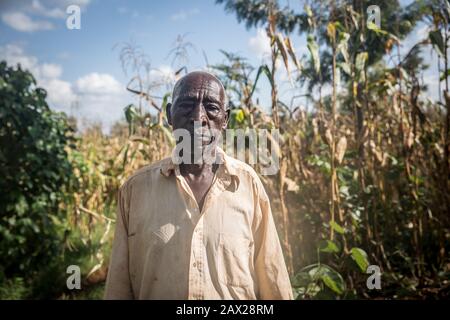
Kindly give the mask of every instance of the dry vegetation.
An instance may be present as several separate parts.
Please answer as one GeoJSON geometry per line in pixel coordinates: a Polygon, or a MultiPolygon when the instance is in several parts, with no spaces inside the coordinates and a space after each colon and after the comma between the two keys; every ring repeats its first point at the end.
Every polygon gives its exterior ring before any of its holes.
{"type": "MultiPolygon", "coordinates": [[[[301,13],[279,7],[275,1],[217,1],[249,26],[263,26],[271,40],[271,56],[267,64],[252,67],[244,57],[224,51],[223,64],[206,66],[222,79],[229,93],[233,110],[229,128],[280,128],[281,139],[278,147],[281,157],[279,174],[261,177],[268,191],[295,293],[298,298],[403,298],[407,299],[448,298],[450,291],[450,190],[449,177],[450,127],[448,79],[448,57],[450,5],[448,1],[414,2],[406,8],[400,8],[396,1],[379,1],[382,11],[381,28],[365,24],[366,1],[320,1],[307,5],[301,13]],[[426,67],[419,52],[432,49],[439,61],[439,101],[428,99],[423,75],[426,67]],[[294,101],[288,102],[279,100],[277,74],[280,68],[286,68],[295,87],[305,95],[309,108],[305,109],[294,101]],[[428,36],[409,49],[401,47],[401,42],[419,22],[427,25],[428,36]],[[382,273],[382,290],[368,290],[366,269],[369,264],[380,266],[382,273]],[[263,107],[254,97],[260,80],[264,78],[271,84],[271,104],[263,107]],[[306,35],[307,43],[292,44],[295,31],[306,35]],[[308,55],[298,56],[293,47],[308,46],[308,55]]],[[[77,148],[69,150],[79,184],[72,201],[66,206],[71,228],[78,230],[84,245],[99,248],[90,253],[84,272],[87,284],[101,283],[105,276],[113,231],[116,191],[125,178],[138,168],[168,155],[174,144],[165,117],[165,107],[170,98],[171,88],[149,81],[150,66],[137,46],[124,45],[120,52],[121,63],[130,75],[129,90],[139,96],[139,104],[125,107],[126,123],[117,123],[109,136],[94,126],[78,136],[77,148]]],[[[184,61],[190,46],[184,37],[180,37],[171,53],[175,61],[184,61]]],[[[178,78],[188,71],[188,63],[181,63],[174,77],[178,78]]]]}

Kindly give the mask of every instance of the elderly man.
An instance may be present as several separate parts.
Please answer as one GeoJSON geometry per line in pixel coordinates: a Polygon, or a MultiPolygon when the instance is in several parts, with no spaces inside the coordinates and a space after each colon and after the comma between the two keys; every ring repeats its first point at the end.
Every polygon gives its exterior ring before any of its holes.
{"type": "MultiPolygon", "coordinates": [[[[142,168],[128,179],[119,190],[116,229],[106,287],[105,298],[110,299],[292,299],[292,291],[279,240],[274,223],[268,197],[258,176],[250,166],[227,155],[217,145],[217,139],[203,136],[200,140],[200,150],[212,150],[215,161],[196,161],[193,150],[186,153],[192,156],[179,162],[170,157],[142,168]]],[[[167,119],[174,130],[183,129],[192,135],[192,150],[195,144],[195,123],[199,123],[202,132],[226,129],[229,115],[224,87],[216,77],[206,72],[192,72],[180,79],[174,87],[172,104],[167,104],[167,119]]]]}

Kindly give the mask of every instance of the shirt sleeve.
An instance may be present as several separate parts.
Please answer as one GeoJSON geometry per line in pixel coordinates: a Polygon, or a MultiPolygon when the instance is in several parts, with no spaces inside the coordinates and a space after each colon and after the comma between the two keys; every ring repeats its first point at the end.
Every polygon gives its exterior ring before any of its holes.
{"type": "Polygon", "coordinates": [[[272,214],[269,199],[261,182],[258,180],[258,196],[256,206],[256,216],[259,222],[254,232],[255,248],[255,266],[257,286],[257,299],[266,300],[293,300],[293,293],[282,250],[272,214]]]}
{"type": "Polygon", "coordinates": [[[124,218],[128,217],[129,199],[126,190],[126,184],[119,189],[118,196],[117,215],[115,233],[112,248],[112,252],[106,283],[104,298],[108,300],[115,299],[134,299],[133,295],[129,272],[129,255],[128,240],[127,221],[129,220],[124,218]]]}

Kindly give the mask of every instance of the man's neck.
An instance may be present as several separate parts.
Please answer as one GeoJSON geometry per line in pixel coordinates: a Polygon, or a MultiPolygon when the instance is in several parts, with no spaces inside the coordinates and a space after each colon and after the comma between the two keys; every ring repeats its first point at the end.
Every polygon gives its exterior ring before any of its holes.
{"type": "Polygon", "coordinates": [[[215,172],[217,168],[217,164],[200,163],[202,164],[189,164],[181,163],[180,166],[180,173],[184,176],[188,176],[203,177],[215,172]]]}
{"type": "Polygon", "coordinates": [[[184,176],[193,176],[199,178],[206,176],[208,176],[216,171],[218,167],[216,161],[211,162],[206,160],[216,159],[217,151],[215,147],[211,148],[205,148],[202,152],[209,152],[209,157],[202,156],[202,158],[197,161],[194,159],[194,155],[190,160],[190,163],[186,163],[182,162],[180,165],[180,173],[184,176]]]}

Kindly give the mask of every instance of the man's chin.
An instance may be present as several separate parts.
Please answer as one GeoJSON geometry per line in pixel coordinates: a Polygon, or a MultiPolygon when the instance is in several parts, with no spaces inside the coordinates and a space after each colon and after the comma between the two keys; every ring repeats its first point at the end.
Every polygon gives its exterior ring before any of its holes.
{"type": "Polygon", "coordinates": [[[212,140],[208,140],[206,141],[202,141],[202,145],[203,147],[210,146],[214,143],[213,142],[212,140]]]}
{"type": "Polygon", "coordinates": [[[201,141],[198,141],[198,145],[201,145],[203,147],[209,146],[215,143],[215,141],[214,137],[210,137],[212,138],[203,138],[199,140],[201,141]]]}

